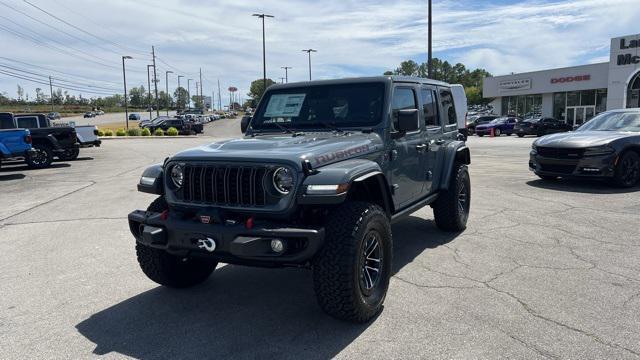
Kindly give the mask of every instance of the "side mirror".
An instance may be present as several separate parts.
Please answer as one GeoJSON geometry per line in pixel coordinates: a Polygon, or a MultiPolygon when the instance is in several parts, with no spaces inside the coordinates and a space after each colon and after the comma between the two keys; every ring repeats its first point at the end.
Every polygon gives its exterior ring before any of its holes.
{"type": "Polygon", "coordinates": [[[251,116],[243,116],[241,120],[241,129],[242,133],[244,133],[246,132],[248,127],[251,120],[251,116]]]}
{"type": "Polygon", "coordinates": [[[417,109],[407,109],[405,110],[400,110],[397,112],[398,122],[398,132],[410,132],[415,131],[419,129],[419,114],[417,109]]]}

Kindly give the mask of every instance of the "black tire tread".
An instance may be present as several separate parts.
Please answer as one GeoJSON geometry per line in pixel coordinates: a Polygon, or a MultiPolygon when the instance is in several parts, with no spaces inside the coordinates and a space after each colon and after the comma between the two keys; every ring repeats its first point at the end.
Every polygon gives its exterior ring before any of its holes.
{"type": "MultiPolygon", "coordinates": [[[[392,249],[391,229],[388,219],[383,209],[377,205],[363,202],[347,202],[332,212],[326,224],[325,244],[314,259],[313,266],[313,273],[314,287],[319,305],[328,314],[339,319],[361,323],[369,320],[382,310],[381,304],[373,310],[361,305],[352,281],[356,276],[353,261],[358,250],[358,239],[360,227],[366,226],[364,222],[377,216],[385,219],[385,228],[392,249]]],[[[384,279],[386,286],[388,286],[388,279],[384,279]]],[[[357,282],[354,286],[360,286],[357,282]]]]}
{"type": "Polygon", "coordinates": [[[53,160],[53,152],[50,146],[42,144],[37,144],[39,145],[34,145],[33,147],[41,150],[46,152],[47,154],[47,160],[45,164],[39,165],[36,164],[32,161],[30,156],[26,157],[26,161],[29,167],[35,169],[42,169],[46,168],[50,166],[53,160]]]}
{"type": "MultiPolygon", "coordinates": [[[[467,166],[457,162],[454,167],[450,182],[448,189],[441,192],[433,207],[435,220],[436,224],[441,230],[455,232],[460,232],[466,230],[466,222],[463,223],[458,215],[457,192],[457,184],[464,175],[468,176],[467,166]]],[[[470,187],[466,190],[470,193],[471,190],[470,187]]]]}

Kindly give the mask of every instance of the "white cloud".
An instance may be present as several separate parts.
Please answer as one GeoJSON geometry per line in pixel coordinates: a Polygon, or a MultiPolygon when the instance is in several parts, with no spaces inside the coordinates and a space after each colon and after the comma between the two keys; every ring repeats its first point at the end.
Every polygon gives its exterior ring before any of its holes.
{"type": "MultiPolygon", "coordinates": [[[[4,53],[26,62],[105,81],[118,90],[121,86],[120,55],[126,53],[137,58],[127,63],[129,86],[147,83],[145,69],[150,60],[150,48],[153,43],[160,58],[196,79],[198,69],[202,66],[205,77],[205,94],[210,94],[218,77],[224,89],[233,84],[245,95],[250,81],[262,76],[261,23],[250,15],[255,12],[266,12],[276,15],[276,19],[267,19],[267,56],[268,76],[277,80],[284,75],[281,66],[294,66],[289,75],[292,81],[307,79],[307,56],[299,50],[312,47],[320,51],[313,55],[314,79],[379,74],[408,58],[426,59],[426,8],[424,0],[402,0],[388,3],[378,0],[359,0],[292,1],[170,0],[162,1],[30,0],[39,6],[101,37],[117,42],[121,47],[105,43],[55,21],[23,2],[0,0],[50,24],[88,40],[83,42],[56,32],[0,5],[0,15],[9,17],[23,25],[18,30],[25,32],[29,29],[46,37],[40,40],[48,43],[50,38],[91,53],[115,68],[99,66],[14,37],[0,29],[4,53]]],[[[533,70],[593,62],[605,58],[610,37],[636,32],[640,9],[635,0],[524,1],[510,4],[451,0],[434,2],[434,56],[476,67],[483,67],[495,74],[533,70]]],[[[15,96],[16,81],[0,75],[0,90],[15,96]]],[[[164,90],[164,70],[171,70],[160,61],[160,85],[164,90]]],[[[25,86],[32,93],[35,86],[25,86]]],[[[3,26],[17,28],[3,22],[3,26]]],[[[175,78],[169,82],[175,86],[175,78]]]]}

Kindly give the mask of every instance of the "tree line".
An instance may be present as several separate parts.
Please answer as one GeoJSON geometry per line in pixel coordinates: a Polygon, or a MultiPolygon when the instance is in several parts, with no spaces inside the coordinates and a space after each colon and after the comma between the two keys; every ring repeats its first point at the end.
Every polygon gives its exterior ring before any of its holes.
{"type": "MultiPolygon", "coordinates": [[[[432,58],[432,79],[453,84],[462,84],[465,88],[469,105],[477,105],[490,103],[490,99],[484,99],[482,95],[483,78],[492,76],[489,72],[484,69],[479,68],[471,70],[461,63],[453,65],[447,61],[444,61],[438,58],[432,58]]],[[[428,70],[428,66],[427,62],[419,64],[412,60],[402,61],[395,70],[385,72],[384,75],[391,75],[414,76],[427,78],[428,70]]]]}

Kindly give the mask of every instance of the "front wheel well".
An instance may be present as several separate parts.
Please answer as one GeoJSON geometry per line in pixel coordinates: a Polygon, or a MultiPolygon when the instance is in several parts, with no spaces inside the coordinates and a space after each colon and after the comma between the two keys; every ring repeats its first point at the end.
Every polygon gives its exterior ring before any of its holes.
{"type": "Polygon", "coordinates": [[[394,211],[388,184],[383,174],[375,174],[377,175],[370,176],[362,180],[356,181],[353,182],[349,190],[347,201],[358,201],[372,203],[380,206],[388,216],[392,215],[394,211]]]}

